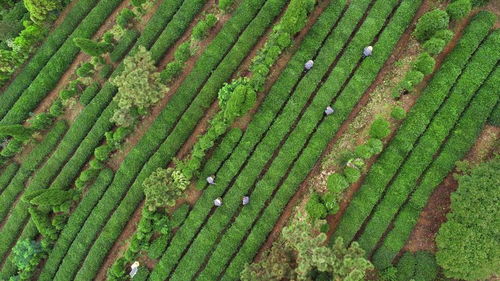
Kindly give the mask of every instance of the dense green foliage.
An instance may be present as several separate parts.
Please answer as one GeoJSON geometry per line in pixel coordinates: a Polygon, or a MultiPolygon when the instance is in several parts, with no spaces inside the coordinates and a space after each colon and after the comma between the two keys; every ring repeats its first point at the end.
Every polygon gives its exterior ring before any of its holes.
{"type": "Polygon", "coordinates": [[[449,23],[449,17],[447,13],[442,10],[437,9],[430,12],[426,13],[421,17],[419,19],[416,26],[415,30],[413,34],[417,39],[418,41],[422,42],[429,39],[434,36],[437,31],[447,28],[449,23]]]}
{"type": "Polygon", "coordinates": [[[500,258],[497,253],[500,246],[498,239],[499,231],[497,224],[500,213],[498,202],[500,195],[500,156],[490,161],[479,165],[466,173],[458,177],[459,187],[451,196],[451,211],[447,216],[447,220],[441,227],[436,238],[438,249],[436,256],[440,266],[444,268],[445,276],[467,280],[484,280],[495,274],[500,266],[500,258]]]}
{"type": "Polygon", "coordinates": [[[472,9],[472,5],[471,0],[456,0],[448,5],[446,9],[446,11],[450,17],[451,20],[457,20],[462,18],[468,15],[472,9]]]}
{"type": "Polygon", "coordinates": [[[144,47],[140,47],[133,55],[124,59],[124,68],[121,74],[111,79],[111,83],[118,88],[118,92],[114,99],[118,105],[118,109],[113,113],[112,121],[119,126],[127,127],[133,125],[137,115],[145,115],[149,108],[163,97],[167,89],[159,80],[159,76],[150,53],[144,47]]]}

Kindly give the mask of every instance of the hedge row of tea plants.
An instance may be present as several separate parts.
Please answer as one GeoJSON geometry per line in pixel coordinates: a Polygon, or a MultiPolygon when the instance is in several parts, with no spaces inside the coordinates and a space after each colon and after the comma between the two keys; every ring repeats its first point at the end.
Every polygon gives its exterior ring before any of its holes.
{"type": "Polygon", "coordinates": [[[375,163],[371,168],[362,186],[347,209],[334,235],[343,237],[344,241],[351,241],[373,209],[392,177],[398,170],[401,164],[413,147],[421,135],[426,129],[432,118],[448,96],[451,89],[467,63],[488,33],[494,21],[491,15],[486,13],[479,13],[465,31],[462,38],[453,51],[446,59],[441,68],[434,76],[432,80],[399,129],[397,134],[375,163]]]}
{"type": "Polygon", "coordinates": [[[418,219],[421,212],[434,190],[453,169],[457,161],[463,158],[474,144],[482,129],[491,111],[500,98],[498,90],[498,86],[500,82],[500,69],[497,67],[480,89],[452,132],[438,155],[427,170],[419,182],[414,192],[402,208],[398,214],[394,221],[394,227],[389,231],[382,244],[377,250],[373,257],[373,262],[377,268],[384,268],[390,265],[394,258],[404,246],[412,231],[418,219]]]}

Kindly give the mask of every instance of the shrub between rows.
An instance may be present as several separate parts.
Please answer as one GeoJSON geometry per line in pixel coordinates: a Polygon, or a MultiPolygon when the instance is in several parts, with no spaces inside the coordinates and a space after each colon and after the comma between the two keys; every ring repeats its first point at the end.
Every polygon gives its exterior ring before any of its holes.
{"type": "MultiPolygon", "coordinates": [[[[323,115],[323,110],[329,103],[338,90],[332,90],[332,84],[338,83],[342,84],[348,77],[348,73],[343,77],[336,75],[338,69],[353,69],[357,61],[354,57],[360,58],[359,52],[364,46],[368,45],[377,32],[383,25],[386,18],[398,1],[378,1],[369,12],[367,22],[371,24],[363,24],[359,31],[354,37],[352,42],[357,42],[345,47],[338,46],[337,52],[342,49],[347,50],[335,66],[332,72],[311,72],[303,82],[307,82],[308,78],[316,76],[319,81],[329,76],[336,79],[328,79],[319,91],[316,85],[321,85],[321,83],[301,83],[281,114],[253,153],[247,164],[231,186],[232,177],[226,177],[226,172],[223,179],[217,182],[225,187],[227,178],[231,187],[224,197],[224,203],[222,207],[218,208],[203,228],[200,234],[194,241],[187,254],[182,258],[171,280],[189,279],[191,272],[194,274],[212,248],[218,235],[238,211],[240,206],[241,197],[255,186],[255,192],[251,196],[254,208],[244,208],[258,212],[257,205],[264,202],[271,194],[283,175],[285,174],[302,145],[298,143],[303,139],[307,139],[311,131],[298,128],[306,122],[314,128],[318,122],[313,119],[320,120],[323,115]],[[300,117],[301,108],[305,106],[311,94],[317,92],[312,102],[312,106],[300,117]],[[255,185],[254,184],[260,177],[261,172],[271,158],[273,162],[262,179],[255,185]],[[294,128],[297,118],[301,118],[297,126],[297,130],[300,134],[293,134],[288,137],[285,136],[290,128],[294,128]],[[288,139],[276,158],[272,159],[274,150],[278,148],[282,139],[288,139]],[[322,101],[323,105],[317,103],[322,101]]],[[[317,65],[317,69],[328,68],[328,63],[336,60],[336,48],[328,48],[329,53],[320,53],[318,60],[326,64],[317,65]],[[323,54],[328,55],[321,60],[323,54]]],[[[221,270],[223,261],[230,257],[226,247],[219,250],[225,251],[225,255],[220,255],[210,261],[219,263],[218,267],[213,264],[215,269],[221,270]]],[[[242,235],[244,230],[252,224],[239,224],[230,230],[242,235]]],[[[224,236],[231,237],[229,244],[233,243],[235,236],[224,236]]],[[[252,220],[253,218],[250,214],[245,221],[252,220]]],[[[370,1],[365,1],[365,9],[370,1]]],[[[359,15],[363,15],[363,9],[359,15]]],[[[346,33],[346,39],[350,36],[346,33]]]]}
{"type": "Polygon", "coordinates": [[[495,104],[499,101],[499,96],[497,88],[500,82],[500,69],[497,68],[489,79],[483,85],[467,110],[451,134],[440,153],[425,174],[409,201],[403,207],[394,222],[394,228],[388,233],[379,249],[375,253],[373,257],[373,262],[377,268],[384,268],[389,266],[394,258],[404,246],[416,223],[420,214],[428,199],[434,190],[455,166],[456,161],[462,159],[474,144],[495,104]]]}
{"type": "MultiPolygon", "coordinates": [[[[13,262],[11,258],[7,258],[0,272],[0,279],[3,280],[7,280],[12,276],[16,275],[18,269],[17,267],[13,262]]],[[[20,241],[28,239],[30,239],[37,233],[37,229],[35,225],[30,221],[23,230],[18,239],[20,241]]]]}
{"type": "Polygon", "coordinates": [[[64,257],[81,228],[111,182],[113,178],[113,172],[109,169],[103,169],[100,173],[95,182],[89,187],[89,191],[82,200],[78,206],[71,215],[66,225],[61,233],[46,262],[39,276],[38,280],[51,280],[59,268],[60,260],[64,257]]]}
{"type": "Polygon", "coordinates": [[[433,116],[447,96],[461,71],[480,43],[486,36],[493,23],[491,17],[484,13],[480,13],[476,18],[467,28],[462,38],[453,51],[446,59],[441,68],[446,70],[437,72],[418,101],[409,113],[407,118],[392,141],[395,145],[390,145],[381,155],[368,174],[363,185],[356,195],[347,209],[334,235],[343,237],[344,241],[351,241],[365,219],[371,211],[390,179],[387,175],[392,175],[397,171],[402,161],[412,148],[417,139],[426,128],[433,116]]]}
{"type": "Polygon", "coordinates": [[[29,86],[32,81],[65,41],[68,37],[87,15],[96,4],[98,0],[84,0],[78,2],[65,17],[64,21],[53,30],[52,30],[42,46],[38,49],[36,53],[24,67],[22,71],[18,74],[2,95],[2,98],[0,102],[0,118],[3,118],[8,111],[25,89],[29,86]]]}
{"type": "Polygon", "coordinates": [[[108,1],[100,1],[96,4],[87,4],[95,7],[93,9],[67,39],[55,54],[49,60],[45,62],[43,68],[37,72],[37,76],[31,81],[29,86],[21,93],[17,93],[15,104],[11,104],[15,101],[13,101],[9,104],[1,104],[0,108],[9,108],[9,110],[0,122],[2,124],[11,124],[20,123],[28,117],[29,112],[33,110],[39,103],[55,86],[61,77],[71,64],[74,58],[80,49],[74,44],[73,39],[78,37],[87,38],[91,37],[119,4],[122,0],[110,0],[108,1]]]}
{"type": "Polygon", "coordinates": [[[46,136],[43,141],[36,146],[22,163],[19,169],[6,188],[2,193],[0,197],[0,206],[1,221],[7,220],[1,230],[0,235],[0,240],[2,243],[0,246],[0,256],[5,258],[7,253],[13,245],[23,226],[26,219],[27,208],[25,203],[21,201],[17,202],[19,206],[24,205],[22,207],[11,209],[11,207],[19,193],[23,191],[24,185],[29,176],[36,170],[48,155],[52,152],[67,130],[68,126],[64,121],[60,121],[55,124],[53,128],[46,136]],[[8,217],[5,216],[12,210],[8,217]]]}
{"type": "MultiPolygon", "coordinates": [[[[336,113],[322,121],[315,131],[283,183],[277,190],[276,194],[260,217],[224,274],[220,280],[237,280],[244,264],[250,262],[274,226],[282,211],[308,173],[314,166],[329,142],[346,119],[353,108],[369,86],[375,79],[377,74],[392,51],[398,40],[408,26],[422,1],[405,0],[401,4],[390,23],[386,27],[380,36],[378,41],[374,46],[374,50],[378,50],[377,54],[364,61],[356,73],[357,79],[350,82],[342,92],[335,103],[336,113]]],[[[231,245],[235,247],[238,243],[231,245]]]]}
{"type": "Polygon", "coordinates": [[[19,164],[15,162],[13,162],[7,166],[1,171],[0,178],[0,194],[6,187],[10,182],[16,173],[19,168],[19,164]]]}
{"type": "Polygon", "coordinates": [[[472,59],[467,65],[462,74],[450,93],[449,97],[434,117],[426,130],[420,137],[408,157],[395,174],[394,179],[386,189],[384,196],[377,206],[358,241],[361,247],[368,253],[372,251],[405,200],[410,195],[426,169],[433,162],[433,156],[440,148],[474,95],[477,90],[486,79],[495,66],[500,56],[494,47],[500,45],[500,32],[491,35],[480,47],[472,59]]]}
{"type": "Polygon", "coordinates": [[[129,216],[133,211],[132,207],[137,205],[143,197],[142,190],[142,181],[155,169],[166,165],[189,136],[199,120],[216,97],[217,91],[236,69],[259,38],[270,24],[273,18],[279,14],[280,9],[285,3],[281,0],[268,1],[263,7],[258,1],[242,3],[243,9],[233,15],[234,23],[226,23],[223,28],[199,60],[195,68],[180,88],[162,113],[170,112],[169,120],[165,123],[175,127],[169,136],[144,167],[124,199],[103,231],[101,236],[94,245],[86,261],[89,263],[88,269],[93,270],[94,266],[89,264],[103,259],[101,249],[112,247],[108,236],[118,237],[129,216]],[[207,76],[214,67],[216,67],[212,75],[194,98],[197,93],[196,85],[203,81],[196,83],[189,81],[192,76],[196,76],[199,82],[200,77],[207,76]],[[188,109],[180,119],[176,118],[174,112],[179,114],[181,109],[186,108],[190,101],[192,102],[188,109]],[[259,7],[262,7],[260,12],[250,24],[246,26],[259,7]],[[231,50],[231,42],[227,43],[230,37],[238,40],[231,50]],[[208,68],[205,62],[211,62],[215,65],[208,68]],[[250,10],[250,13],[240,14],[246,10],[250,10]],[[222,59],[219,64],[215,59],[222,59]],[[240,30],[234,28],[239,25],[240,30]],[[180,121],[175,125],[176,119],[180,121]],[[182,100],[175,99],[179,96],[182,100]],[[244,29],[244,33],[239,34],[244,29]],[[175,111],[170,108],[175,107],[175,111]]]}

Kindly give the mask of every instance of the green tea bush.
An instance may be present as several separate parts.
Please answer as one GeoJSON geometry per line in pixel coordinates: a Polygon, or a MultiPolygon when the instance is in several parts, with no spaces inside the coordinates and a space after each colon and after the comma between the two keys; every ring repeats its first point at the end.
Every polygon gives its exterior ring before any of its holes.
{"type": "Polygon", "coordinates": [[[371,137],[379,139],[382,139],[388,136],[390,132],[390,123],[386,120],[383,118],[379,117],[371,125],[369,133],[371,137]]]}
{"type": "Polygon", "coordinates": [[[465,17],[469,14],[472,9],[472,5],[471,0],[456,0],[448,5],[446,9],[446,11],[448,14],[451,20],[457,20],[465,17]]]}
{"type": "Polygon", "coordinates": [[[423,45],[423,49],[428,53],[433,56],[437,55],[442,52],[446,44],[445,40],[439,38],[433,37],[425,42],[423,45]]]}
{"type": "Polygon", "coordinates": [[[436,9],[426,13],[421,17],[419,19],[416,25],[415,32],[414,30],[413,34],[418,41],[422,42],[431,38],[437,31],[448,28],[449,21],[449,17],[447,13],[442,10],[436,9]]]}
{"type": "Polygon", "coordinates": [[[406,118],[406,112],[404,108],[400,106],[396,106],[392,109],[391,113],[391,117],[395,119],[400,121],[406,118]]]}
{"type": "Polygon", "coordinates": [[[428,53],[424,52],[417,58],[415,62],[413,67],[418,71],[422,72],[425,76],[432,73],[435,66],[435,59],[431,56],[428,53]]]}

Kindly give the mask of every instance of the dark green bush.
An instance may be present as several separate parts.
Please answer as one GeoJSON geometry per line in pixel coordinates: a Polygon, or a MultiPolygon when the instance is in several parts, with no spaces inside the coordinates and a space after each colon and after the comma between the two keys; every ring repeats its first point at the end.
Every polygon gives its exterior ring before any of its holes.
{"type": "Polygon", "coordinates": [[[446,42],[442,39],[434,37],[425,42],[423,45],[424,50],[429,53],[429,54],[434,56],[442,52],[446,44],[446,42]]]}
{"type": "Polygon", "coordinates": [[[351,167],[345,167],[344,172],[344,174],[347,180],[347,182],[351,184],[354,183],[360,179],[361,173],[359,170],[359,169],[351,167]]]}
{"type": "Polygon", "coordinates": [[[421,17],[419,19],[416,25],[415,32],[414,30],[413,34],[418,41],[422,42],[431,38],[437,31],[448,28],[449,21],[449,17],[447,13],[442,10],[437,9],[426,13],[421,17]]]}
{"type": "Polygon", "coordinates": [[[204,39],[207,35],[209,30],[216,24],[217,20],[218,20],[214,14],[207,14],[205,18],[197,23],[193,29],[192,33],[192,37],[196,40],[200,40],[204,39]]]}
{"type": "Polygon", "coordinates": [[[92,75],[94,68],[94,66],[90,63],[88,62],[81,65],[81,66],[77,68],[76,73],[79,77],[87,77],[92,75]]]}
{"type": "Polygon", "coordinates": [[[419,71],[423,73],[424,75],[428,75],[432,73],[434,69],[435,65],[435,60],[432,56],[425,52],[424,51],[417,59],[414,64],[414,68],[419,71]]]}
{"type": "Polygon", "coordinates": [[[62,103],[62,99],[58,98],[52,103],[52,104],[49,110],[49,112],[53,117],[57,117],[63,114],[64,112],[64,107],[62,103]]]}
{"type": "Polygon", "coordinates": [[[134,19],[135,15],[130,9],[126,8],[125,8],[121,10],[118,16],[116,22],[117,20],[118,25],[122,27],[123,28],[127,28],[127,27],[131,22],[134,19]]]}
{"type": "Polygon", "coordinates": [[[90,56],[97,57],[112,50],[112,45],[108,43],[104,42],[96,42],[86,38],[74,38],[74,44],[79,47],[82,51],[90,55],[90,56]]]}
{"type": "Polygon", "coordinates": [[[472,8],[472,5],[471,0],[456,0],[448,5],[446,9],[447,12],[451,20],[457,20],[466,17],[470,12],[472,8]]]}
{"type": "Polygon", "coordinates": [[[383,148],[383,143],[381,140],[374,138],[370,138],[367,143],[367,144],[371,149],[373,154],[378,154],[382,152],[383,148]]]}
{"type": "Polygon", "coordinates": [[[339,173],[333,173],[328,177],[327,182],[327,187],[330,192],[338,194],[339,193],[343,192],[349,185],[346,178],[341,174],[339,173]]]}
{"type": "Polygon", "coordinates": [[[392,117],[397,120],[403,120],[406,116],[406,112],[404,108],[400,106],[396,106],[392,109],[391,113],[391,117],[392,117]]]}
{"type": "Polygon", "coordinates": [[[372,124],[370,128],[370,136],[374,138],[381,139],[387,137],[390,132],[390,123],[386,120],[384,118],[378,117],[372,124]]]}

